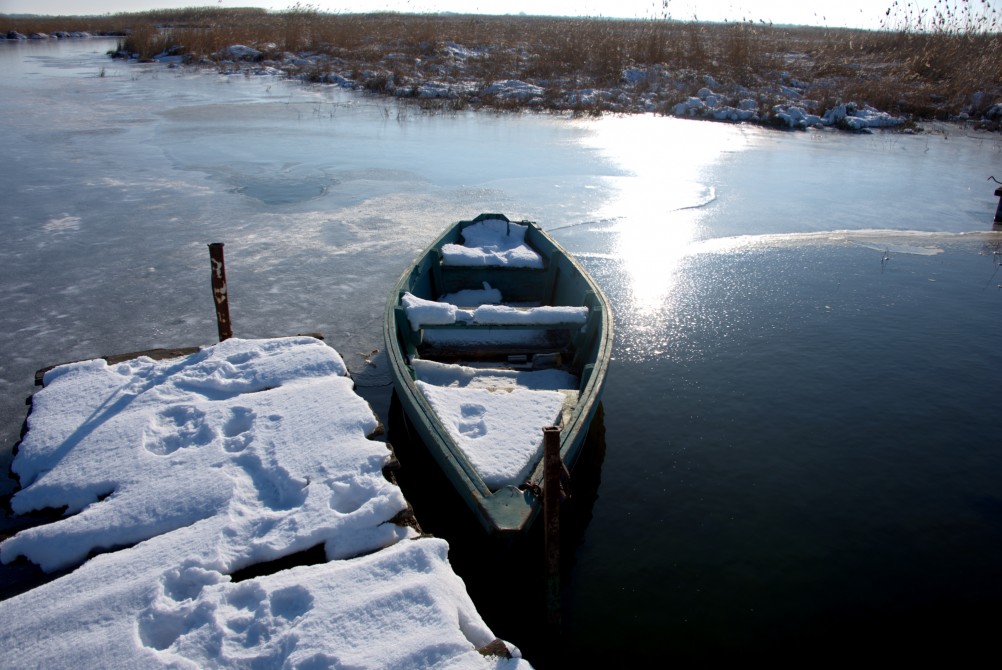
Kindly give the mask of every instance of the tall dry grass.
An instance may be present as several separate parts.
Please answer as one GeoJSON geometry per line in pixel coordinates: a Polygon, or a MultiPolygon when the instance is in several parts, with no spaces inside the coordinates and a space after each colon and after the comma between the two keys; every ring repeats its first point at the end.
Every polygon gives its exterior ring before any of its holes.
{"type": "Polygon", "coordinates": [[[0,35],[5,35],[10,31],[16,31],[26,35],[37,33],[51,34],[58,31],[75,32],[87,32],[99,35],[122,35],[131,22],[121,21],[116,17],[106,16],[55,16],[13,17],[0,15],[0,35]]]}
{"type": "Polygon", "coordinates": [[[822,108],[840,101],[852,101],[922,118],[943,118],[965,112],[976,115],[1002,99],[1002,24],[993,4],[958,0],[941,0],[925,11],[900,0],[888,9],[882,31],[779,26],[748,21],[717,24],[672,19],[666,14],[646,20],[631,20],[459,15],[351,14],[325,13],[305,4],[277,13],[256,9],[193,8],[98,17],[66,17],[27,19],[0,18],[0,29],[25,33],[72,29],[122,33],[122,48],[145,59],[169,49],[195,59],[212,58],[226,47],[237,43],[255,47],[271,58],[286,52],[321,54],[356,73],[379,70],[374,80],[405,82],[427,77],[448,81],[472,75],[485,85],[500,79],[524,79],[553,91],[594,87],[624,87],[623,70],[633,68],[672,73],[672,91],[662,90],[665,107],[694,93],[709,75],[723,86],[761,90],[782,81],[808,82],[806,105],[822,108]],[[445,46],[459,44],[474,55],[460,65],[445,46]]]}

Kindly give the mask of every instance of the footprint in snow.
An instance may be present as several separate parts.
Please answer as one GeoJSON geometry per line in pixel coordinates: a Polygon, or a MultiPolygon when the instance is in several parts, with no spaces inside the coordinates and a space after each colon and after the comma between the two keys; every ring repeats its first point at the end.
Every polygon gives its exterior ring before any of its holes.
{"type": "Polygon", "coordinates": [[[145,429],[143,437],[143,446],[151,453],[162,456],[171,454],[179,449],[204,446],[214,439],[215,432],[205,419],[205,413],[195,406],[182,404],[169,406],[159,411],[154,419],[145,429]]]}
{"type": "Polygon", "coordinates": [[[486,413],[486,409],[482,405],[471,403],[464,403],[460,409],[460,419],[457,427],[460,434],[470,438],[477,438],[481,437],[487,433],[487,427],[484,417],[486,413]]]}
{"type": "Polygon", "coordinates": [[[237,406],[230,409],[230,416],[223,428],[225,450],[232,453],[241,451],[249,445],[254,436],[251,430],[257,417],[255,412],[249,408],[237,406]]]}

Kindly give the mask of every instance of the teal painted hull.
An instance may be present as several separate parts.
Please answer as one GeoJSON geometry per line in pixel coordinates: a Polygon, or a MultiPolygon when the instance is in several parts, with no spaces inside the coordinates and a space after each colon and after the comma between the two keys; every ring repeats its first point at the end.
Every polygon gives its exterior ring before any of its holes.
{"type": "MultiPolygon", "coordinates": [[[[440,468],[489,534],[512,537],[526,532],[542,508],[543,467],[541,458],[523,484],[490,490],[452,438],[415,383],[411,360],[431,357],[422,350],[420,333],[415,333],[407,319],[400,301],[405,292],[430,301],[445,293],[482,286],[485,281],[500,290],[506,301],[554,306],[589,307],[586,324],[568,333],[559,353],[564,368],[576,375],[580,382],[576,402],[561,426],[560,455],[568,470],[576,463],[599,403],[612,351],[612,318],[607,299],[581,265],[533,222],[515,222],[528,227],[524,241],[545,259],[542,269],[501,267],[443,268],[440,261],[442,245],[460,242],[462,228],[487,218],[508,220],[501,214],[482,214],[471,221],[461,221],[446,229],[400,277],[387,303],[384,327],[386,349],[397,396],[411,425],[440,468]]],[[[484,356],[525,356],[530,360],[541,353],[512,346],[510,350],[485,352],[484,356]]]]}

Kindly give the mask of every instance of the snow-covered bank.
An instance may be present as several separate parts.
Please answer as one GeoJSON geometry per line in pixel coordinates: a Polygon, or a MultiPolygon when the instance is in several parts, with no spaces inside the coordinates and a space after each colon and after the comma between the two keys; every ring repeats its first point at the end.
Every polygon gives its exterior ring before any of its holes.
{"type": "MultiPolygon", "coordinates": [[[[355,61],[348,52],[342,57],[323,53],[290,53],[269,42],[256,48],[236,43],[210,56],[179,55],[175,49],[161,54],[153,59],[174,66],[184,63],[218,67],[222,73],[289,76],[311,82],[414,100],[426,106],[567,111],[579,114],[624,113],[651,113],[724,122],[739,122],[793,130],[829,127],[855,132],[868,132],[874,128],[910,127],[917,119],[911,114],[880,110],[863,101],[839,100],[826,105],[820,100],[845,84],[829,77],[807,82],[784,70],[757,73],[751,85],[723,81],[690,68],[673,68],[662,64],[624,66],[615,85],[588,83],[588,76],[571,76],[558,79],[529,77],[512,70],[487,79],[482,76],[483,63],[497,57],[497,47],[486,46],[474,48],[447,41],[434,54],[416,58],[388,50],[378,63],[355,61]]],[[[972,102],[955,114],[953,120],[991,129],[1002,123],[1002,97],[992,105],[990,98],[1002,94],[981,91],[972,95],[972,102]]]]}
{"type": "MultiPolygon", "coordinates": [[[[749,20],[714,22],[672,19],[669,12],[644,20],[437,13],[328,13],[304,4],[283,12],[192,8],[169,15],[128,15],[101,22],[73,22],[73,28],[113,28],[128,36],[119,43],[120,57],[213,67],[221,72],[277,74],[415,101],[428,108],[449,110],[471,108],[567,111],[577,114],[626,113],[676,114],[677,107],[699,118],[791,129],[825,124],[857,132],[873,127],[950,120],[980,129],[999,130],[1002,124],[997,11],[973,18],[938,6],[929,21],[900,8],[885,13],[878,30],[801,26],[749,20]],[[842,123],[838,109],[843,105],[875,110],[842,123]],[[698,91],[707,87],[720,103],[711,105],[698,91]]],[[[17,28],[19,36],[55,25],[11,21],[5,28],[17,28]]]]}
{"type": "MultiPolygon", "coordinates": [[[[715,121],[750,123],[786,129],[802,130],[813,127],[831,127],[858,132],[906,125],[910,119],[851,102],[840,103],[818,114],[807,111],[818,103],[805,97],[810,85],[793,79],[788,73],[777,73],[778,83],[764,83],[758,88],[722,84],[709,75],[699,76],[689,71],[672,71],[662,66],[624,69],[617,86],[575,88],[566,82],[530,81],[511,77],[483,82],[474,75],[477,63],[486,53],[449,42],[444,48],[448,51],[450,76],[443,78],[437,70],[429,71],[420,58],[407,65],[406,74],[402,74],[400,54],[387,54],[385,68],[360,68],[350,61],[321,54],[297,54],[273,51],[274,45],[265,45],[261,51],[244,45],[232,45],[214,56],[224,73],[291,76],[315,83],[327,83],[354,90],[387,94],[396,98],[432,101],[459,106],[480,106],[597,113],[654,113],[715,121]],[[705,82],[694,95],[684,96],[694,80],[705,82]]],[[[174,65],[185,62],[184,57],[164,52],[153,60],[174,65]]],[[[988,111],[1002,120],[1002,103],[988,111]]]]}
{"type": "Polygon", "coordinates": [[[414,529],[393,522],[408,507],[400,491],[380,471],[391,455],[384,444],[367,439],[379,426],[368,405],[355,394],[340,355],[316,339],[301,337],[254,341],[232,339],[183,358],[161,361],[144,358],[110,366],[101,359],[61,366],[46,373],[46,387],[35,395],[28,431],[12,466],[24,487],[10,501],[15,512],[66,506],[68,516],[54,523],[24,530],[0,543],[0,559],[7,563],[23,555],[49,571],[84,563],[68,575],[0,603],[0,641],[9,663],[42,667],[120,667],[128,665],[187,667],[527,667],[526,662],[477,652],[495,640],[449,565],[444,541],[416,538],[414,529]],[[322,545],[328,561],[238,582],[231,578],[238,570],[322,545]]]}
{"type": "Polygon", "coordinates": [[[705,86],[695,96],[674,106],[674,116],[687,117],[730,122],[750,122],[792,129],[805,129],[813,127],[834,127],[846,130],[866,132],[870,128],[903,126],[907,118],[891,115],[868,106],[859,107],[856,103],[840,104],[826,111],[820,116],[809,112],[802,106],[795,104],[777,104],[767,111],[760,110],[758,101],[753,98],[743,98],[735,105],[724,96],[717,94],[705,86]]]}

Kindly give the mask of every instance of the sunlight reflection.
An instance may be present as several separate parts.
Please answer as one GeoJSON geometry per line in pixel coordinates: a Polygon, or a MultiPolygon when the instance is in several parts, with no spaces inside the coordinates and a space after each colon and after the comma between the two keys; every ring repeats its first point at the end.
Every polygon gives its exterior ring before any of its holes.
{"type": "Polygon", "coordinates": [[[634,310],[644,314],[660,308],[676,285],[681,260],[688,253],[689,247],[696,238],[701,214],[698,210],[683,210],[670,213],[663,217],[643,218],[642,214],[624,215],[618,231],[615,253],[623,261],[634,310]]]}
{"type": "Polygon", "coordinates": [[[650,116],[605,118],[591,123],[592,131],[585,141],[611,160],[626,175],[605,178],[612,196],[598,213],[601,219],[613,221],[617,238],[614,252],[623,262],[634,309],[644,313],[660,308],[676,284],[680,260],[688,253],[689,246],[701,238],[702,208],[713,202],[716,196],[717,167],[724,162],[726,155],[746,148],[750,140],[743,127],[650,116]]]}

